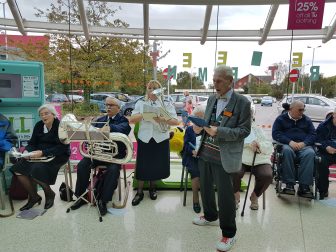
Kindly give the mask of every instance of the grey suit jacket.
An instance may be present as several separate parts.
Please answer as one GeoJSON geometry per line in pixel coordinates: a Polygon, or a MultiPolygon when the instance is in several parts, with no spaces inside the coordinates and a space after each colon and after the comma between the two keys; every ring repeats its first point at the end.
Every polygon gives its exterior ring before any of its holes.
{"type": "MultiPolygon", "coordinates": [[[[226,172],[231,173],[238,172],[241,168],[243,147],[244,143],[244,139],[250,134],[251,128],[251,118],[250,103],[246,97],[237,93],[233,92],[231,98],[224,111],[223,118],[218,128],[216,137],[218,140],[220,149],[221,161],[223,167],[226,172]]],[[[205,113],[205,119],[209,124],[213,108],[216,101],[216,95],[211,95],[208,100],[205,113]]],[[[202,141],[204,138],[205,132],[204,132],[202,141]]]]}

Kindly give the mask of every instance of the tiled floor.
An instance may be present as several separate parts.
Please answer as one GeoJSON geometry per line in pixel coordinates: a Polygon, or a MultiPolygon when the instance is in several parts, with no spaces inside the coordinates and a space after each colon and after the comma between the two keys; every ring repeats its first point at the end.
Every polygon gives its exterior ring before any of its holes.
{"type": "MultiPolygon", "coordinates": [[[[99,223],[96,209],[88,206],[66,213],[68,203],[61,201],[57,195],[54,207],[47,211],[43,216],[30,220],[19,219],[14,216],[0,219],[0,251],[58,251],[114,251],[131,252],[135,251],[144,252],[150,251],[159,252],[167,251],[200,252],[215,251],[215,245],[221,234],[219,227],[203,227],[195,226],[191,222],[195,215],[192,209],[191,191],[188,192],[187,207],[182,207],[183,193],[179,191],[159,191],[159,198],[155,201],[150,200],[146,191],[144,200],[136,207],[130,206],[134,191],[130,193],[124,216],[118,216],[109,214],[103,218],[103,222],[99,223]]],[[[261,209],[254,211],[250,210],[248,200],[244,218],[240,216],[244,193],[241,194],[241,205],[237,216],[238,240],[232,251],[283,251],[336,251],[335,224],[335,207],[326,205],[318,201],[310,201],[292,196],[276,197],[273,184],[267,191],[266,200],[266,210],[262,209],[262,199],[258,200],[261,209]]],[[[60,184],[64,179],[63,175],[59,175],[57,183],[53,188],[56,192],[60,184]]],[[[336,198],[335,184],[331,184],[330,198],[336,198]]],[[[26,203],[21,201],[15,201],[16,216],[19,207],[26,203]]],[[[41,205],[37,208],[43,208],[44,200],[41,205]]]]}

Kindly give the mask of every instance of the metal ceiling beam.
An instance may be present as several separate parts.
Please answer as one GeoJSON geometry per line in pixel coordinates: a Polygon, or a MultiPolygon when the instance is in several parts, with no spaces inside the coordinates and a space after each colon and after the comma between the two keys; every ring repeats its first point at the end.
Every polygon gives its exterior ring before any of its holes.
{"type": "Polygon", "coordinates": [[[144,42],[147,46],[149,42],[149,5],[146,3],[144,3],[143,6],[143,20],[144,28],[143,32],[144,38],[144,42]]]}
{"type": "Polygon", "coordinates": [[[80,14],[80,19],[82,24],[83,30],[86,40],[90,40],[89,28],[88,25],[86,13],[83,0],[77,0],[78,5],[80,14]]]}
{"type": "MultiPolygon", "coordinates": [[[[119,0],[116,2],[129,3],[133,3],[142,4],[144,3],[151,4],[184,5],[206,5],[204,4],[211,5],[262,5],[283,4],[288,4],[289,0],[206,0],[208,1],[200,0],[119,0]]],[[[117,1],[111,0],[99,0],[102,2],[115,2],[117,1]]],[[[336,2],[336,0],[325,0],[326,3],[331,2],[336,2]]]]}
{"type": "Polygon", "coordinates": [[[206,8],[204,22],[202,32],[201,45],[202,45],[206,42],[208,31],[210,20],[212,12],[212,5],[207,5],[206,8]]]}
{"type": "Polygon", "coordinates": [[[24,24],[23,26],[23,21],[18,8],[15,0],[7,0],[8,5],[10,9],[15,21],[18,28],[18,29],[22,35],[27,35],[25,31],[24,24]]]}
{"type": "Polygon", "coordinates": [[[326,35],[322,40],[323,43],[326,43],[332,38],[336,31],[336,19],[335,19],[332,25],[328,27],[328,29],[326,35]]]}
{"type": "MultiPolygon", "coordinates": [[[[165,36],[156,36],[150,35],[148,40],[156,40],[179,41],[199,41],[199,37],[191,36],[171,36],[173,35],[165,36]]],[[[255,42],[260,40],[260,36],[252,36],[246,37],[244,33],[240,33],[240,36],[234,36],[218,37],[217,40],[220,41],[234,41],[251,42],[255,42]]],[[[90,34],[91,36],[104,37],[118,38],[131,39],[143,39],[143,34],[134,35],[128,34],[123,35],[121,34],[114,34],[110,32],[106,33],[99,33],[91,32],[90,34]]],[[[321,40],[326,36],[323,34],[308,34],[304,35],[294,35],[293,40],[321,40]]],[[[69,33],[67,31],[53,30],[48,30],[36,28],[27,28],[25,29],[27,32],[42,33],[46,33],[65,34],[69,33]]],[[[277,34],[277,32],[281,34],[283,30],[279,30],[275,33],[278,35],[271,36],[271,31],[267,41],[287,41],[291,39],[291,34],[285,37],[281,35],[277,34]]],[[[6,26],[0,25],[0,29],[5,29],[12,31],[18,31],[18,28],[15,26],[6,26]]],[[[85,34],[81,31],[70,32],[73,35],[85,36],[83,35],[85,34]]],[[[208,37],[206,41],[216,41],[216,37],[208,37]]],[[[332,39],[336,39],[336,35],[332,35],[332,39]]],[[[258,30],[253,32],[258,33],[258,30]]]]}
{"type": "MultiPolygon", "coordinates": [[[[29,28],[38,30],[42,33],[52,33],[55,31],[59,31],[59,33],[68,34],[68,30],[69,28],[67,24],[52,23],[33,21],[24,21],[25,29],[27,32],[29,28]]],[[[97,34],[110,34],[119,35],[142,36],[143,40],[143,29],[139,28],[124,28],[112,27],[90,26],[90,35],[97,34]]],[[[207,37],[216,37],[217,34],[218,38],[224,37],[226,38],[235,37],[256,37],[260,39],[260,30],[219,30],[218,32],[215,30],[208,30],[207,37]]],[[[199,30],[171,30],[149,29],[149,36],[153,37],[157,36],[188,37],[194,37],[199,40],[203,33],[199,30]]],[[[295,37],[304,36],[326,36],[328,29],[324,28],[319,30],[296,30],[293,32],[295,37]]],[[[292,30],[278,29],[269,31],[268,37],[290,37],[292,34],[292,30]]],[[[0,18],[0,25],[11,27],[18,29],[15,21],[11,19],[6,19],[0,18]]],[[[73,24],[71,27],[71,33],[78,32],[83,33],[81,25],[77,24],[78,25],[73,24]]]]}
{"type": "Polygon", "coordinates": [[[272,25],[276,14],[279,7],[279,4],[276,4],[271,6],[269,12],[263,29],[262,30],[261,38],[258,43],[260,44],[258,45],[262,45],[266,40],[272,25]]]}
{"type": "MultiPolygon", "coordinates": [[[[69,28],[67,24],[51,23],[46,22],[30,21],[24,21],[25,29],[28,32],[28,28],[33,29],[39,30],[44,33],[51,33],[54,31],[60,31],[60,33],[68,34],[68,30],[69,28]]],[[[143,36],[143,29],[139,28],[123,28],[113,27],[91,26],[90,31],[91,37],[93,33],[98,34],[106,34],[108,33],[118,35],[126,35],[143,36]]],[[[184,37],[194,37],[200,39],[203,33],[199,30],[173,30],[149,29],[149,36],[161,36],[184,37]]],[[[218,37],[258,37],[260,41],[260,30],[219,30],[218,32],[215,30],[208,30],[207,37],[216,37],[216,32],[218,37]]],[[[294,36],[326,36],[328,29],[324,28],[319,30],[294,30],[294,36]]],[[[270,36],[285,37],[289,37],[293,34],[291,30],[279,29],[274,29],[269,31],[268,37],[270,36]]],[[[0,25],[11,27],[17,27],[16,22],[11,19],[6,19],[0,18],[0,25]]],[[[71,32],[82,32],[82,26],[78,24],[71,24],[71,32]]]]}

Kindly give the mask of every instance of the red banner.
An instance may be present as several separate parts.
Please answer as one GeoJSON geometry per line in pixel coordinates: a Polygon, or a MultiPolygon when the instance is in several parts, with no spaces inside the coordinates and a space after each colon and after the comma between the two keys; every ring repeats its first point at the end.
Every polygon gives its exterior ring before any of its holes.
{"type": "Polygon", "coordinates": [[[289,0],[289,9],[288,24],[287,29],[290,30],[317,29],[321,29],[322,25],[323,17],[324,10],[325,0],[289,0]]]}

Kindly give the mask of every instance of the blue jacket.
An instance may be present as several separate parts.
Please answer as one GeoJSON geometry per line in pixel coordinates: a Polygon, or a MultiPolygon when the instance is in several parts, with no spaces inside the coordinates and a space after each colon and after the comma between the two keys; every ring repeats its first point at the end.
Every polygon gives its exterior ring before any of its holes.
{"type": "Polygon", "coordinates": [[[193,130],[192,126],[188,126],[185,131],[184,139],[183,154],[182,161],[182,165],[187,167],[192,168],[195,166],[195,162],[197,162],[197,158],[193,157],[192,155],[192,151],[196,149],[192,146],[195,146],[196,144],[196,135],[194,131],[193,130]]]}
{"type": "MultiPolygon", "coordinates": [[[[119,113],[115,115],[115,116],[109,123],[111,133],[115,132],[118,133],[122,133],[126,135],[129,135],[131,128],[129,124],[129,122],[126,117],[125,117],[119,113]]],[[[99,118],[94,122],[92,124],[93,126],[101,129],[108,120],[108,115],[106,115],[99,118]]],[[[119,154],[115,157],[119,158],[125,156],[126,152],[125,154],[126,149],[125,145],[118,141],[117,143],[118,149],[119,154]]]]}
{"type": "Polygon", "coordinates": [[[316,131],[317,135],[316,138],[316,142],[320,143],[321,145],[321,150],[325,151],[327,146],[332,146],[330,147],[336,148],[336,126],[334,126],[333,121],[333,116],[331,116],[323,122],[319,124],[316,131]]]}
{"type": "Polygon", "coordinates": [[[4,158],[5,152],[9,151],[14,144],[14,143],[17,139],[17,138],[13,130],[12,126],[10,122],[5,116],[0,113],[0,168],[1,170],[4,160],[4,158]]]}
{"type": "Polygon", "coordinates": [[[287,113],[283,113],[277,117],[273,125],[272,130],[272,138],[277,141],[283,144],[289,144],[290,141],[300,142],[304,142],[306,146],[310,146],[314,144],[315,139],[316,135],[315,129],[312,122],[310,118],[304,115],[303,114],[302,118],[296,121],[291,119],[287,113]]]}

